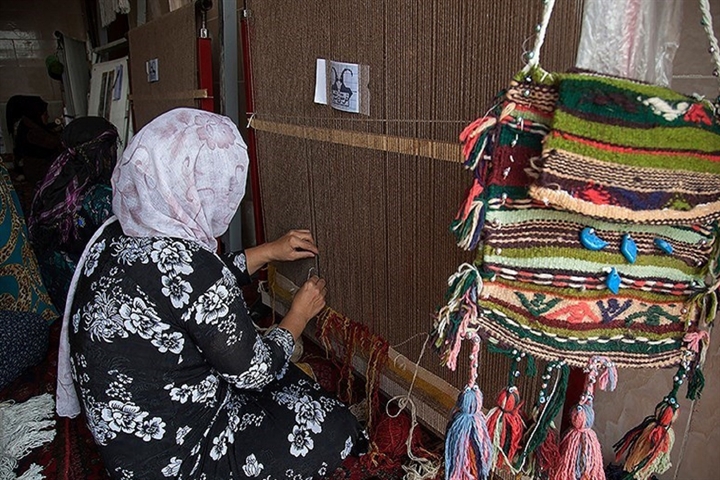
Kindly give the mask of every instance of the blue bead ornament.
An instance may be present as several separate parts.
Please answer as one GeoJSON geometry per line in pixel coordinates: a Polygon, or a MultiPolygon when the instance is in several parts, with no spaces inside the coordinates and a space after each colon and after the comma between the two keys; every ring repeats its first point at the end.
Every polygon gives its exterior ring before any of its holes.
{"type": "Polygon", "coordinates": [[[582,245],[586,248],[590,250],[595,251],[601,250],[609,244],[607,242],[598,237],[594,229],[590,227],[586,227],[581,230],[580,235],[580,241],[582,245]]]}
{"type": "Polygon", "coordinates": [[[621,241],[620,250],[622,254],[629,263],[635,263],[637,256],[638,251],[637,246],[635,242],[629,234],[624,234],[621,241]]]}
{"type": "Polygon", "coordinates": [[[673,253],[673,248],[671,244],[665,240],[661,238],[655,238],[654,241],[655,246],[664,253],[669,255],[673,253]]]}
{"type": "Polygon", "coordinates": [[[609,272],[605,282],[608,289],[614,294],[618,294],[621,281],[620,275],[618,274],[617,269],[613,267],[610,272],[609,272]]]}

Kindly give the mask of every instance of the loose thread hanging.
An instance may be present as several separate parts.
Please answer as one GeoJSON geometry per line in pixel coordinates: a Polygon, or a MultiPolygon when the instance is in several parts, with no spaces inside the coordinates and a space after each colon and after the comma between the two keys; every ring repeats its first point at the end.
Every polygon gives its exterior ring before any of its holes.
{"type": "Polygon", "coordinates": [[[485,479],[489,476],[492,453],[492,445],[488,430],[485,416],[482,412],[482,394],[476,383],[479,360],[480,338],[477,334],[472,334],[470,338],[473,343],[473,349],[470,357],[471,361],[470,376],[469,382],[459,397],[447,428],[445,447],[445,480],[470,480],[485,479]]]}
{"type": "Polygon", "coordinates": [[[448,289],[446,293],[446,304],[438,312],[433,333],[435,347],[443,351],[444,362],[451,370],[455,370],[458,356],[463,338],[473,333],[468,331],[468,327],[476,323],[477,317],[477,299],[483,285],[483,280],[475,266],[465,262],[459,267],[457,272],[448,279],[448,289]]]}
{"type": "Polygon", "coordinates": [[[406,443],[406,453],[411,463],[401,466],[405,472],[403,480],[425,480],[434,479],[438,476],[441,466],[438,457],[423,449],[423,453],[427,455],[427,457],[416,456],[413,446],[415,442],[415,431],[418,425],[416,410],[416,406],[412,398],[412,393],[418,373],[419,365],[424,355],[427,345],[430,340],[430,336],[426,333],[426,337],[417,360],[407,394],[393,397],[386,403],[386,414],[392,418],[397,418],[407,407],[410,411],[411,421],[406,443]],[[390,405],[397,400],[398,408],[396,414],[391,414],[389,410],[390,405]]]}

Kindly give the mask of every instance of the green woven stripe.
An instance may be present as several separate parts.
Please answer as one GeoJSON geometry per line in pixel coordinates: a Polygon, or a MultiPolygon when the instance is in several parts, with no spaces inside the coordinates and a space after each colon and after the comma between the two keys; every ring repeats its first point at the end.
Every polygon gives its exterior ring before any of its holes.
{"type": "MultiPolygon", "coordinates": [[[[666,226],[661,226],[612,223],[581,216],[570,212],[558,211],[547,209],[529,209],[525,210],[490,210],[487,214],[487,223],[497,219],[500,225],[519,223],[540,220],[566,222],[578,225],[578,235],[585,226],[593,227],[598,231],[607,230],[616,231],[620,230],[625,233],[644,233],[668,238],[676,241],[694,245],[704,240],[710,242],[714,238],[705,236],[689,228],[666,226]]],[[[499,197],[501,191],[510,190],[498,188],[495,196],[499,197]]],[[[492,187],[487,190],[495,194],[492,187]]]]}
{"type": "Polygon", "coordinates": [[[679,153],[675,154],[661,155],[649,153],[625,153],[600,149],[593,146],[549,135],[546,142],[546,150],[555,149],[584,156],[590,157],[609,162],[638,167],[666,169],[671,170],[680,166],[685,171],[705,172],[717,174],[720,170],[720,162],[694,158],[679,153]]]}
{"type": "MultiPolygon", "coordinates": [[[[655,340],[660,340],[669,338],[677,340],[669,344],[659,345],[651,345],[644,342],[628,343],[618,340],[605,343],[595,342],[588,342],[584,345],[576,342],[559,341],[551,336],[543,336],[541,342],[551,347],[559,350],[613,352],[626,352],[650,354],[656,354],[671,351],[680,347],[683,333],[660,336],[642,332],[642,336],[655,340]]],[[[490,320],[496,322],[506,329],[522,337],[526,337],[530,334],[521,327],[513,325],[506,320],[505,316],[520,324],[526,325],[536,330],[541,330],[548,333],[553,333],[562,337],[579,337],[583,338],[597,336],[603,337],[622,336],[623,339],[627,339],[627,329],[607,329],[599,328],[595,330],[578,332],[579,331],[553,328],[543,325],[539,329],[536,323],[527,323],[524,318],[492,302],[483,301],[483,306],[490,310],[484,312],[490,320]],[[503,314],[499,315],[491,310],[495,310],[503,314]]]]}
{"type": "Polygon", "coordinates": [[[528,187],[511,187],[494,184],[490,184],[485,190],[485,198],[491,199],[492,198],[501,198],[503,194],[507,194],[507,197],[514,200],[528,199],[528,187]]]}
{"type": "MultiPolygon", "coordinates": [[[[585,300],[590,301],[605,300],[609,298],[618,298],[605,289],[600,290],[590,289],[581,290],[574,288],[562,288],[546,285],[510,280],[503,278],[498,275],[493,281],[515,291],[525,291],[543,293],[550,297],[558,297],[573,298],[577,300],[585,300]]],[[[633,289],[622,289],[623,299],[628,298],[632,298],[642,302],[654,303],[658,304],[667,303],[676,303],[685,301],[690,297],[687,295],[672,296],[669,294],[663,294],[633,289]]]]}
{"type": "Polygon", "coordinates": [[[540,125],[544,125],[547,129],[552,121],[552,117],[550,117],[547,113],[543,114],[542,112],[536,112],[530,109],[518,109],[510,113],[510,116],[513,117],[515,124],[522,118],[525,122],[529,121],[537,125],[538,129],[540,125]]]}
{"type": "Polygon", "coordinates": [[[687,96],[667,88],[656,85],[638,83],[623,79],[599,76],[595,75],[578,73],[560,73],[555,76],[562,81],[561,87],[565,86],[566,82],[576,84],[578,89],[589,89],[593,88],[614,89],[622,93],[631,90],[639,94],[650,97],[655,97],[655,96],[674,101],[692,100],[687,96]]]}
{"type": "Polygon", "coordinates": [[[566,111],[559,109],[555,111],[553,128],[561,132],[565,132],[588,139],[598,140],[603,143],[655,150],[661,150],[676,151],[681,150],[698,151],[711,153],[720,151],[720,137],[715,133],[689,126],[667,127],[657,127],[649,129],[626,127],[593,121],[577,117],[566,111]]]}
{"type": "MultiPolygon", "coordinates": [[[[557,258],[560,263],[582,261],[592,264],[601,265],[600,269],[605,266],[624,266],[627,262],[620,252],[603,250],[594,251],[583,248],[578,241],[578,248],[560,247],[555,246],[524,248],[503,248],[500,258],[505,257],[510,258],[527,259],[541,257],[550,257],[557,258]]],[[[682,261],[666,255],[639,255],[632,266],[653,267],[679,271],[689,276],[697,275],[697,269],[688,265],[682,261]]],[[[486,244],[485,249],[485,256],[493,255],[494,248],[486,244]]]]}
{"type": "Polygon", "coordinates": [[[506,255],[507,249],[503,249],[503,255],[491,255],[491,249],[484,247],[484,259],[486,263],[502,265],[514,269],[535,269],[544,268],[549,274],[554,270],[570,271],[588,274],[596,271],[598,276],[605,277],[604,269],[610,266],[614,266],[621,277],[628,276],[635,278],[644,278],[648,279],[661,278],[676,282],[690,282],[697,279],[678,269],[655,266],[599,263],[571,258],[562,258],[552,255],[546,256],[538,255],[527,258],[514,258],[506,255]]]}

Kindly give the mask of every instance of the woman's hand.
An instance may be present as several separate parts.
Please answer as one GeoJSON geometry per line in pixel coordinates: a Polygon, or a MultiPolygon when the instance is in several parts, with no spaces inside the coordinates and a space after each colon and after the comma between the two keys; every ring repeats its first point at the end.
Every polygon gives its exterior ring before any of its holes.
{"type": "Polygon", "coordinates": [[[268,244],[270,252],[270,261],[291,261],[308,258],[312,258],[320,253],[318,250],[311,233],[309,230],[291,230],[282,237],[268,244]]]}
{"type": "Polygon", "coordinates": [[[319,252],[310,231],[302,229],[291,230],[277,240],[255,247],[246,250],[247,265],[249,274],[251,275],[265,264],[272,261],[291,261],[308,258],[312,258],[319,254],[319,252]]]}
{"type": "Polygon", "coordinates": [[[325,306],[325,298],[327,291],[325,280],[314,275],[299,289],[294,298],[290,309],[281,322],[279,326],[288,330],[296,340],[299,337],[310,319],[320,313],[325,306]]]}

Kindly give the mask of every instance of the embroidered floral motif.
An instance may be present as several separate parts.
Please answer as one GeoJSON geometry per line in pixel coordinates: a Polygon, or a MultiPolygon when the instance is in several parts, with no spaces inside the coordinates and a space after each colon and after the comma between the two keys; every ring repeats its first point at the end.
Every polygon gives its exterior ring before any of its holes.
{"type": "Polygon", "coordinates": [[[647,106],[649,106],[654,114],[662,117],[668,121],[673,121],[687,112],[690,107],[690,103],[686,102],[679,102],[674,105],[658,97],[652,97],[644,99],[642,97],[638,97],[638,101],[647,106]]]}

